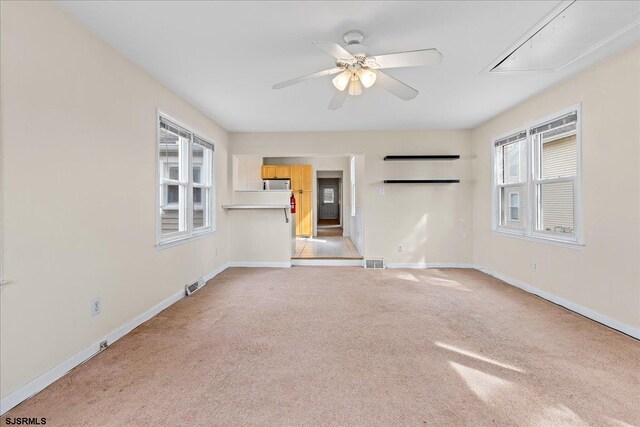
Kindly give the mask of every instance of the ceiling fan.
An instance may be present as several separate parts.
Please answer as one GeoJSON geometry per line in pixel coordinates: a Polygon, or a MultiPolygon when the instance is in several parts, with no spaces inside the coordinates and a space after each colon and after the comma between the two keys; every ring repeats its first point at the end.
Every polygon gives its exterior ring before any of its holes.
{"type": "Polygon", "coordinates": [[[325,76],[338,74],[332,81],[336,90],[328,108],[334,110],[341,107],[348,95],[357,96],[361,94],[364,88],[369,88],[375,83],[393,94],[406,101],[417,97],[418,91],[402,82],[381,71],[382,69],[433,65],[441,64],[443,55],[435,48],[425,49],[381,55],[371,55],[371,50],[360,42],[365,38],[361,31],[351,30],[344,34],[343,38],[347,45],[345,49],[337,43],[321,41],[313,43],[336,59],[335,67],[289,80],[273,85],[273,89],[279,89],[311,79],[325,76]]]}

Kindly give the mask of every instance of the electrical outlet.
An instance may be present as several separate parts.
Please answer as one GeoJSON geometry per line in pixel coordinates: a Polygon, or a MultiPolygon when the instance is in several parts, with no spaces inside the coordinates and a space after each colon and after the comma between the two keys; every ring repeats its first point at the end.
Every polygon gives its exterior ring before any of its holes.
{"type": "Polygon", "coordinates": [[[94,298],[91,303],[91,315],[94,316],[100,314],[101,308],[101,297],[97,296],[99,297],[94,298]]]}
{"type": "Polygon", "coordinates": [[[404,252],[404,248],[402,244],[400,244],[399,246],[398,244],[397,251],[400,252],[404,252]]]}
{"type": "Polygon", "coordinates": [[[538,263],[535,261],[534,260],[531,264],[531,268],[533,272],[537,272],[538,270],[538,263]]]}
{"type": "Polygon", "coordinates": [[[99,350],[100,351],[106,350],[108,346],[108,342],[105,340],[100,343],[99,350]]]}
{"type": "Polygon", "coordinates": [[[380,196],[384,196],[385,192],[385,191],[384,187],[380,187],[379,190],[379,194],[380,196]]]}

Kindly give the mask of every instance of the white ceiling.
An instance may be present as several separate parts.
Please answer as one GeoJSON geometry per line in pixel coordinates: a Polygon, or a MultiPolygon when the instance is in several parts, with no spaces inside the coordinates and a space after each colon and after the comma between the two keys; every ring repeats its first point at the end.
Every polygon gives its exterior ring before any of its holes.
{"type": "MultiPolygon", "coordinates": [[[[495,75],[480,72],[559,4],[555,1],[449,2],[176,2],[57,1],[59,6],[108,43],[230,131],[318,131],[341,130],[454,129],[473,127],[576,72],[640,41],[640,31],[636,27],[559,72],[512,75],[495,75]],[[405,102],[375,86],[358,97],[348,97],[343,108],[333,111],[326,109],[334,90],[329,76],[276,91],[271,88],[274,83],[334,66],[334,60],[311,43],[320,40],[341,42],[343,32],[357,28],[365,33],[365,42],[376,54],[435,47],[445,56],[442,66],[389,70],[389,74],[421,91],[416,99],[405,102]]],[[[638,15],[640,2],[628,2],[623,7],[638,15]]]]}

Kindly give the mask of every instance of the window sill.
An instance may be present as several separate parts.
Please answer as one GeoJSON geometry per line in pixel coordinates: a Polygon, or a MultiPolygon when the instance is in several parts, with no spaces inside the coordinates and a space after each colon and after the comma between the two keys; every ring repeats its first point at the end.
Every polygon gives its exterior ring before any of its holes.
{"type": "Polygon", "coordinates": [[[204,231],[194,232],[192,235],[176,237],[176,238],[169,240],[160,241],[155,245],[158,250],[160,250],[176,246],[198,240],[204,237],[215,234],[215,229],[202,230],[204,231]]]}
{"type": "Polygon", "coordinates": [[[536,243],[541,243],[556,246],[567,248],[575,250],[582,250],[586,245],[581,242],[550,238],[550,237],[529,236],[518,232],[514,232],[498,229],[492,229],[493,233],[500,236],[509,237],[536,243]]]}

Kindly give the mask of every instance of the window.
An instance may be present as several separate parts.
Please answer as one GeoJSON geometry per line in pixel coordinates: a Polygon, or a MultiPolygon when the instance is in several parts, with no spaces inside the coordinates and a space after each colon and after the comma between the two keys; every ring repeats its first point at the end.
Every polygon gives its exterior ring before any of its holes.
{"type": "Polygon", "coordinates": [[[161,244],[185,239],[215,230],[214,217],[213,162],[214,145],[164,116],[160,115],[158,137],[159,204],[158,211],[158,243],[161,244]]]}
{"type": "Polygon", "coordinates": [[[495,167],[494,192],[495,230],[530,238],[544,239],[572,243],[581,243],[581,231],[579,226],[581,217],[580,194],[580,171],[579,107],[576,106],[500,139],[493,142],[495,167]]]}
{"type": "Polygon", "coordinates": [[[498,197],[500,202],[499,207],[500,216],[498,223],[500,227],[516,230],[523,230],[525,227],[525,216],[520,214],[521,205],[520,201],[525,199],[526,187],[526,167],[527,163],[526,146],[526,132],[518,132],[495,142],[496,157],[497,163],[497,187],[498,197]],[[514,216],[514,206],[517,206],[517,212],[514,216]],[[517,205],[513,204],[517,198],[517,205]]]}
{"type": "Polygon", "coordinates": [[[332,188],[327,188],[323,189],[323,203],[328,204],[333,204],[334,202],[334,189],[332,188]]]}
{"type": "Polygon", "coordinates": [[[512,221],[518,221],[520,216],[519,212],[520,206],[519,207],[520,194],[516,192],[510,192],[509,195],[510,202],[509,207],[509,219],[512,221]]]}
{"type": "Polygon", "coordinates": [[[577,113],[572,113],[555,121],[530,129],[531,139],[534,154],[533,175],[536,208],[535,231],[540,232],[566,236],[575,236],[575,190],[578,171],[577,162],[577,113]]]}
{"type": "Polygon", "coordinates": [[[356,169],[355,171],[356,163],[356,157],[352,156],[350,160],[350,173],[351,193],[350,197],[351,207],[351,213],[350,211],[351,216],[356,216],[356,169]]]}

